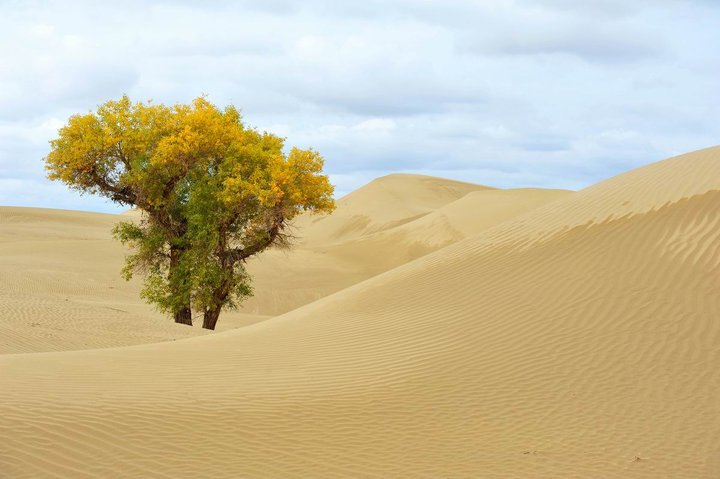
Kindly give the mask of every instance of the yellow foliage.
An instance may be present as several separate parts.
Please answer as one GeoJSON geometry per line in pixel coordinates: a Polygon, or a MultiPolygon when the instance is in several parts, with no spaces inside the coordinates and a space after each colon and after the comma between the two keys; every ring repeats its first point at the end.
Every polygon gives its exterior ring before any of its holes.
{"type": "Polygon", "coordinates": [[[132,204],[144,209],[159,210],[177,200],[175,186],[182,179],[194,175],[213,183],[218,200],[232,213],[253,204],[260,208],[280,208],[287,220],[304,210],[327,212],[333,209],[332,188],[326,175],[322,175],[323,159],[316,151],[293,148],[288,155],[283,154],[284,139],[269,133],[260,133],[243,125],[239,111],[233,105],[221,110],[203,97],[196,98],[190,105],[180,103],[170,107],[139,102],[133,104],[126,95],[119,100],[106,102],[93,113],[71,116],[67,125],[60,129],[58,138],[51,142],[51,151],[45,159],[49,178],[59,180],[78,190],[101,194],[121,203],[132,204]]]}
{"type": "Polygon", "coordinates": [[[122,204],[132,205],[149,212],[148,219],[140,226],[127,223],[115,231],[118,237],[135,248],[136,252],[127,258],[126,276],[137,270],[147,273],[144,296],[164,310],[172,312],[177,321],[184,323],[191,304],[206,311],[207,327],[213,328],[221,308],[233,304],[250,294],[249,279],[242,266],[247,258],[271,246],[287,244],[284,229],[289,221],[302,211],[329,212],[334,208],[332,185],[322,171],[323,159],[316,151],[293,148],[286,156],[282,137],[245,127],[239,111],[233,105],[221,110],[201,96],[189,104],[177,104],[169,107],[150,103],[132,103],[126,95],[119,100],[106,102],[94,112],[72,116],[53,141],[45,163],[50,177],[81,191],[102,195],[122,204]]]}

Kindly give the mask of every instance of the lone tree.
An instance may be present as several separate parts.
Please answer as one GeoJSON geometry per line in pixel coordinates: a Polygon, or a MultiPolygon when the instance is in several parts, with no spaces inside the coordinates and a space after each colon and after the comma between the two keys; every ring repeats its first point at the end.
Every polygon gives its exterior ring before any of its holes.
{"type": "Polygon", "coordinates": [[[120,101],[109,101],[90,114],[73,116],[52,143],[45,163],[50,178],[59,180],[78,191],[104,196],[119,204],[138,208],[145,213],[139,222],[121,221],[114,230],[115,237],[135,250],[127,258],[123,273],[127,280],[139,272],[146,276],[142,296],[173,316],[177,323],[192,325],[192,309],[204,313],[203,328],[214,329],[222,309],[236,306],[253,291],[244,265],[247,259],[272,246],[287,246],[289,242],[285,231],[290,221],[304,211],[326,213],[334,210],[333,189],[326,175],[322,174],[323,159],[316,151],[293,148],[286,156],[283,139],[269,133],[261,133],[244,125],[237,109],[231,106],[221,110],[201,97],[189,105],[179,104],[171,107],[131,102],[125,95],[120,101]]]}

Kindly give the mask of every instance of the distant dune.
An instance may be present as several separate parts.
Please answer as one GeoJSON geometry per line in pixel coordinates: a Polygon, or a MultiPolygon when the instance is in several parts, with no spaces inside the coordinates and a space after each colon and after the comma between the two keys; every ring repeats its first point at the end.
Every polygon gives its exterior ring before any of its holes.
{"type": "MultiPolygon", "coordinates": [[[[475,229],[498,222],[520,211],[536,207],[554,198],[559,193],[552,190],[536,190],[536,195],[526,198],[522,190],[497,190],[461,182],[414,175],[391,175],[379,179],[341,199],[336,214],[328,217],[309,216],[300,218],[293,230],[299,244],[290,251],[270,251],[250,262],[256,295],[237,312],[224,313],[219,323],[219,331],[241,327],[296,308],[463,238],[475,229]],[[477,194],[504,195],[502,203],[486,207],[472,198],[477,194]],[[476,202],[468,209],[462,205],[476,202]],[[454,208],[461,213],[449,212],[454,208]]],[[[111,229],[118,221],[141,217],[138,211],[130,210],[120,216],[59,210],[0,207],[0,334],[0,353],[33,352],[123,346],[179,339],[208,333],[202,329],[177,325],[145,304],[139,297],[140,281],[125,282],[120,275],[126,250],[111,237],[111,229]]]]}
{"type": "MultiPolygon", "coordinates": [[[[676,157],[613,178],[576,193],[528,190],[501,191],[413,176],[385,177],[365,187],[372,197],[404,191],[400,213],[361,197],[362,189],[338,208],[339,215],[311,223],[318,227],[290,257],[288,272],[278,273],[279,258],[255,265],[260,293],[255,307],[283,307],[283,300],[262,299],[261,294],[278,294],[287,283],[300,303],[303,261],[308,261],[306,288],[332,288],[317,279],[334,263],[341,279],[349,267],[356,283],[282,315],[238,329],[179,341],[92,350],[0,355],[0,469],[9,477],[459,477],[720,478],[720,146],[676,157]],[[428,182],[435,193],[413,202],[411,194],[417,184],[428,182]],[[278,290],[262,290],[269,277],[279,280],[278,290]]],[[[29,246],[16,252],[16,272],[39,254],[29,246]]],[[[17,229],[16,238],[41,229],[10,219],[0,223],[17,229]]],[[[7,273],[3,269],[0,301],[6,301],[7,273]]],[[[26,278],[17,291],[50,286],[35,286],[26,278]]],[[[14,245],[2,238],[2,249],[14,245]]]]}
{"type": "Polygon", "coordinates": [[[339,200],[337,210],[330,216],[307,217],[297,222],[298,226],[304,229],[302,236],[307,242],[320,243],[344,242],[368,234],[389,229],[423,216],[459,199],[472,192],[492,189],[484,186],[420,175],[400,174],[393,174],[376,179],[339,200]],[[308,224],[312,224],[313,228],[307,228],[308,224]]]}
{"type": "Polygon", "coordinates": [[[337,209],[331,216],[304,216],[297,221],[293,230],[299,244],[289,253],[282,251],[270,251],[250,261],[249,269],[254,278],[256,293],[243,307],[243,311],[254,314],[275,315],[287,312],[472,235],[570,193],[565,190],[525,189],[503,190],[426,176],[394,174],[377,179],[339,200],[337,209]]]}

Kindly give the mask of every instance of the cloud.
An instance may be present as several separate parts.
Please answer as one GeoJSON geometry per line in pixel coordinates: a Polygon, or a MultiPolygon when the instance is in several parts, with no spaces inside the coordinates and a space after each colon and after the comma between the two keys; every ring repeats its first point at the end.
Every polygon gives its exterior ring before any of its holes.
{"type": "Polygon", "coordinates": [[[480,46],[477,50],[498,54],[524,55],[553,54],[566,54],[590,61],[598,61],[612,63],[638,60],[660,54],[658,42],[650,38],[636,38],[626,35],[624,31],[611,29],[605,30],[600,29],[574,27],[560,32],[549,27],[547,31],[525,32],[513,38],[508,38],[480,46]]]}
{"type": "MultiPolygon", "coordinates": [[[[568,55],[590,62],[616,63],[637,61],[669,53],[664,45],[666,32],[645,24],[633,15],[609,15],[600,22],[595,14],[601,3],[592,7],[580,8],[577,3],[571,8],[548,8],[554,6],[565,5],[565,1],[546,1],[494,12],[483,17],[483,28],[468,29],[460,46],[473,53],[489,55],[568,55]]],[[[613,2],[604,2],[609,6],[617,6],[617,10],[626,13],[632,11],[613,2]]]]}
{"type": "Polygon", "coordinates": [[[396,128],[397,124],[394,120],[386,118],[370,118],[372,119],[365,120],[352,127],[355,130],[360,132],[381,133],[388,133],[396,128]]]}
{"type": "Polygon", "coordinates": [[[132,0],[121,5],[104,2],[5,2],[0,20],[0,204],[54,205],[107,211],[114,208],[101,200],[80,196],[44,179],[43,158],[58,127],[73,113],[88,111],[103,101],[128,93],[132,98],[167,103],[186,102],[205,92],[213,103],[238,105],[246,122],[286,137],[288,145],[317,148],[326,158],[327,170],[343,193],[378,175],[400,170],[442,175],[499,186],[543,186],[580,187],[621,171],[671,155],[718,143],[720,98],[716,93],[720,62],[720,4],[707,0],[620,1],[522,0],[410,0],[351,2],[274,0],[265,2],[217,0],[206,2],[132,0]]]}
{"type": "Polygon", "coordinates": [[[49,22],[22,21],[27,15],[19,15],[15,18],[11,15],[0,20],[0,43],[3,47],[0,51],[0,121],[18,121],[68,109],[73,110],[80,108],[85,110],[104,99],[108,92],[116,92],[130,89],[137,79],[139,74],[134,65],[117,52],[102,51],[95,42],[92,36],[49,22]]]}

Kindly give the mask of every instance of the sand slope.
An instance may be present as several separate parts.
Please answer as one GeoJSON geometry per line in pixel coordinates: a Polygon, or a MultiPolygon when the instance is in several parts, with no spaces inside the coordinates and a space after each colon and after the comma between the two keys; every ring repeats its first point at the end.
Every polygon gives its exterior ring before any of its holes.
{"type": "Polygon", "coordinates": [[[249,262],[249,270],[253,277],[256,295],[243,305],[242,312],[267,315],[282,314],[480,232],[511,218],[572,193],[565,190],[533,189],[518,189],[502,190],[426,176],[394,174],[377,179],[340,200],[336,212],[329,216],[304,216],[296,222],[293,232],[297,237],[296,246],[289,252],[269,251],[249,262]]]}
{"type": "Polygon", "coordinates": [[[299,219],[296,224],[300,231],[303,242],[311,244],[324,244],[347,241],[367,234],[389,229],[425,215],[472,192],[493,189],[485,186],[421,175],[403,174],[392,174],[377,179],[345,196],[338,201],[336,211],[330,216],[311,216],[299,219]]]}
{"type": "Polygon", "coordinates": [[[531,189],[511,189],[507,190],[489,189],[469,193],[461,198],[407,223],[360,237],[351,242],[330,245],[324,249],[333,256],[341,259],[350,258],[363,266],[369,277],[388,270],[444,247],[474,235],[533,209],[570,194],[565,190],[531,189]]]}
{"type": "MultiPolygon", "coordinates": [[[[205,333],[199,328],[189,328],[175,324],[139,299],[140,281],[125,282],[120,275],[125,249],[111,238],[111,230],[119,216],[71,211],[24,208],[0,207],[0,338],[0,353],[80,349],[138,344],[184,338],[205,333]]],[[[232,313],[221,328],[232,328],[265,318],[232,313]]]]}
{"type": "Polygon", "coordinates": [[[136,283],[127,285],[118,273],[122,265],[124,249],[110,239],[110,230],[117,220],[114,215],[108,215],[67,211],[2,207],[0,213],[0,353],[12,352],[68,349],[135,344],[190,336],[191,332],[163,319],[137,300],[139,288],[136,283]]]}
{"type": "MultiPolygon", "coordinates": [[[[396,229],[400,226],[429,214],[442,207],[462,198],[471,192],[492,189],[484,186],[427,176],[407,174],[392,174],[377,179],[338,200],[336,210],[329,216],[304,215],[295,220],[289,233],[295,237],[292,251],[268,251],[250,261],[248,267],[254,279],[255,296],[243,304],[243,311],[256,314],[276,315],[284,313],[340,290],[437,248],[415,252],[403,258],[386,261],[390,251],[399,248],[391,243],[383,243],[371,256],[359,254],[362,249],[359,245],[365,237],[374,233],[396,229]]],[[[413,231],[413,236],[421,238],[426,236],[426,231],[413,231]]],[[[539,206],[542,201],[528,207],[539,206]]],[[[409,249],[405,243],[401,248],[409,249]]]]}
{"type": "Polygon", "coordinates": [[[175,342],[99,350],[0,356],[0,468],[7,477],[234,477],[720,477],[720,268],[720,147],[667,160],[596,185],[280,317],[234,331],[175,342]]]}
{"type": "MultiPolygon", "coordinates": [[[[111,237],[111,228],[120,220],[139,218],[139,213],[131,210],[119,216],[71,211],[27,208],[0,207],[0,335],[0,353],[70,350],[149,343],[184,338],[207,333],[201,329],[177,325],[142,301],[139,296],[140,281],[125,282],[120,275],[126,250],[111,237]]],[[[323,270],[323,256],[314,256],[315,268],[324,271],[317,279],[333,282],[326,292],[305,282],[303,287],[311,293],[292,296],[292,284],[303,279],[302,267],[290,274],[287,268],[281,268],[288,279],[279,282],[274,269],[260,268],[258,274],[268,278],[270,292],[258,287],[258,302],[273,305],[277,295],[283,298],[283,304],[303,304],[365,278],[368,274],[352,275],[352,268],[338,268],[334,262],[323,270]],[[332,281],[340,275],[341,282],[332,281]]],[[[417,181],[412,176],[404,191],[425,197],[424,208],[450,200],[476,187],[447,180],[426,178],[417,181]],[[433,204],[433,189],[442,190],[433,204]]],[[[265,319],[267,314],[255,307],[224,314],[218,329],[231,329],[265,319]]],[[[374,214],[382,221],[389,217],[403,218],[405,214],[417,214],[418,209],[407,204],[413,200],[409,197],[388,207],[382,212],[368,211],[367,221],[375,221],[374,214]]],[[[306,270],[308,253],[299,249],[289,255],[291,261],[302,264],[306,270]]],[[[359,189],[351,198],[360,199],[373,196],[359,189]]],[[[288,253],[280,252],[280,266],[288,260],[288,253]]],[[[372,191],[385,182],[380,180],[367,187],[372,191]]]]}
{"type": "MultiPolygon", "coordinates": [[[[222,330],[241,327],[296,308],[465,237],[470,232],[458,230],[487,227],[568,192],[541,190],[529,197],[521,190],[496,190],[454,181],[413,175],[392,175],[376,180],[339,201],[338,216],[301,218],[294,230],[300,243],[290,251],[271,251],[256,259],[249,265],[255,280],[256,296],[237,312],[225,312],[218,326],[222,330]],[[474,194],[501,195],[501,201],[472,199],[474,194]],[[350,231],[344,239],[338,231],[350,231]],[[425,219],[443,219],[429,224],[425,219]],[[363,203],[370,205],[364,212],[361,208],[363,203]],[[393,196],[394,190],[403,194],[393,196]]],[[[0,207],[0,343],[0,353],[32,352],[121,346],[171,340],[205,334],[202,329],[177,325],[144,303],[139,297],[140,281],[126,283],[120,276],[125,250],[111,238],[111,229],[117,221],[140,216],[132,210],[120,216],[67,211],[0,207]]]]}

